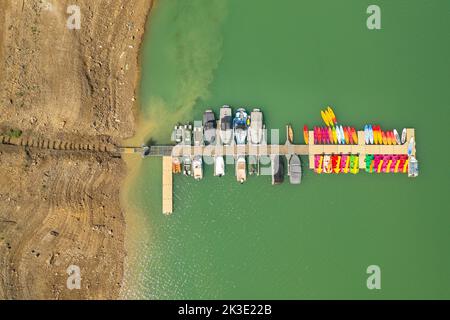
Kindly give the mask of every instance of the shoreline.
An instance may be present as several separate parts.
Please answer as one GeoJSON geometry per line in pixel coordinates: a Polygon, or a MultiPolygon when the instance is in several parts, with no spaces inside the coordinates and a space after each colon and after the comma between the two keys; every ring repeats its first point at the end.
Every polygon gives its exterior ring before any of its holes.
{"type": "MultiPolygon", "coordinates": [[[[137,124],[139,102],[137,98],[140,81],[140,65],[139,56],[147,22],[154,1],[132,0],[125,6],[114,2],[107,5],[100,1],[94,4],[86,0],[78,1],[82,15],[81,30],[71,30],[61,27],[67,18],[66,9],[70,1],[51,1],[45,7],[40,0],[32,0],[21,5],[10,0],[1,5],[0,22],[5,26],[0,37],[0,62],[4,68],[0,80],[0,111],[2,115],[0,130],[17,128],[36,141],[74,141],[77,145],[98,144],[117,144],[135,135],[137,124]],[[57,45],[51,39],[59,39],[57,45]]],[[[127,214],[120,202],[121,185],[126,179],[126,161],[108,152],[67,152],[0,145],[0,173],[4,178],[5,183],[0,184],[0,210],[4,213],[1,218],[12,223],[2,224],[0,255],[0,270],[3,276],[0,282],[0,299],[118,299],[124,278],[126,218],[127,214]],[[71,265],[79,266],[82,278],[80,290],[68,290],[66,268],[71,265]]]]}

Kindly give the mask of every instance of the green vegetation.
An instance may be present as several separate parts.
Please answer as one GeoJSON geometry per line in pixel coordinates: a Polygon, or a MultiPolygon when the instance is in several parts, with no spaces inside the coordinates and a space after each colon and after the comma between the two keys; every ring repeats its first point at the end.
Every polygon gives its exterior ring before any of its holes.
{"type": "Polygon", "coordinates": [[[3,134],[4,135],[6,135],[13,138],[19,138],[22,134],[22,130],[18,129],[10,129],[10,130],[3,134]]]}

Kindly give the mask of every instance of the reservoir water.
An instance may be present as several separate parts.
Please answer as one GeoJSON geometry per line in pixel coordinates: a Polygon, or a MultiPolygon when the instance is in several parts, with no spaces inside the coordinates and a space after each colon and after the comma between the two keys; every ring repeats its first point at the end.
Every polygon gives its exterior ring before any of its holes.
{"type": "Polygon", "coordinates": [[[380,299],[403,298],[450,298],[450,234],[449,175],[448,120],[450,116],[450,41],[450,2],[445,0],[425,1],[375,1],[382,8],[382,30],[368,30],[366,9],[374,1],[356,0],[347,1],[191,0],[158,0],[150,16],[141,58],[142,69],[140,93],[141,114],[138,134],[132,141],[138,144],[145,142],[169,143],[171,130],[176,122],[201,118],[204,109],[213,108],[217,115],[220,105],[262,107],[267,127],[281,129],[281,142],[285,140],[284,126],[290,122],[295,130],[295,143],[303,143],[300,129],[305,125],[321,125],[320,109],[332,104],[340,122],[362,129],[364,123],[377,123],[386,128],[415,127],[420,176],[414,180],[400,174],[316,175],[308,169],[304,158],[304,174],[301,186],[285,184],[272,187],[269,176],[251,177],[242,186],[235,181],[233,166],[228,166],[225,178],[214,178],[212,165],[205,168],[205,178],[200,182],[181,176],[174,176],[174,212],[170,217],[161,214],[161,159],[128,158],[130,176],[123,198],[127,216],[127,258],[123,298],[257,299],[342,298],[380,299]],[[381,290],[368,290],[366,268],[377,264],[381,269],[381,290]]]}

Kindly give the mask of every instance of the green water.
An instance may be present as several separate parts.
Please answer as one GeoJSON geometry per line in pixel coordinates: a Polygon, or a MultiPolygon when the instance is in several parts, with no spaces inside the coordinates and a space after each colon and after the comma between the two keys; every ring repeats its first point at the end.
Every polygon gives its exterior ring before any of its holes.
{"type": "Polygon", "coordinates": [[[211,166],[205,168],[205,179],[199,183],[182,176],[174,177],[174,214],[168,217],[161,214],[161,160],[143,159],[140,174],[130,191],[129,203],[138,213],[139,228],[128,231],[128,243],[136,249],[129,252],[127,296],[143,298],[374,298],[450,298],[450,214],[448,196],[449,185],[447,129],[450,104],[450,1],[372,1],[358,0],[346,1],[192,0],[186,1],[160,0],[150,17],[142,58],[141,104],[144,115],[157,124],[149,136],[158,143],[168,143],[173,122],[201,117],[204,108],[212,107],[217,111],[222,104],[262,108],[268,128],[280,128],[283,142],[285,124],[291,122],[296,130],[296,142],[301,144],[300,129],[305,125],[321,125],[319,110],[329,104],[334,106],[339,122],[361,128],[367,122],[378,123],[387,128],[415,127],[420,173],[418,178],[410,179],[403,175],[316,175],[305,167],[302,185],[271,186],[269,176],[252,177],[242,186],[235,181],[233,166],[228,166],[225,178],[213,178],[211,166]],[[368,4],[379,4],[382,11],[382,30],[370,31],[366,26],[368,4]],[[381,268],[381,290],[367,290],[366,267],[378,264],[381,268]]]}

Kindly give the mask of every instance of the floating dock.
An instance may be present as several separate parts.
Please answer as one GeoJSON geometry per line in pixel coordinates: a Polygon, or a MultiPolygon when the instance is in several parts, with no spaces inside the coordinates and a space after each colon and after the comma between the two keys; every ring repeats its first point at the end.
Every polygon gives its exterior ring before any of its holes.
{"type": "Polygon", "coordinates": [[[162,212],[167,215],[173,213],[173,187],[172,164],[172,156],[163,156],[162,167],[162,212]]]}
{"type": "MultiPolygon", "coordinates": [[[[164,214],[171,214],[173,211],[173,192],[172,157],[181,157],[186,155],[219,156],[228,156],[236,158],[241,155],[245,156],[252,155],[262,156],[295,154],[309,157],[309,168],[314,170],[314,156],[322,154],[358,154],[361,168],[365,166],[364,160],[366,154],[389,155],[406,155],[408,151],[408,142],[413,136],[415,139],[415,130],[412,128],[407,128],[407,143],[400,145],[365,145],[364,131],[357,131],[358,137],[358,144],[314,144],[314,132],[309,130],[309,138],[310,144],[306,145],[302,144],[295,144],[287,143],[282,145],[274,144],[250,145],[252,144],[224,146],[219,145],[199,146],[182,145],[170,146],[152,146],[148,147],[146,156],[162,157],[163,161],[162,178],[162,210],[164,214]]],[[[416,156],[415,144],[411,155],[416,156]]]]}

